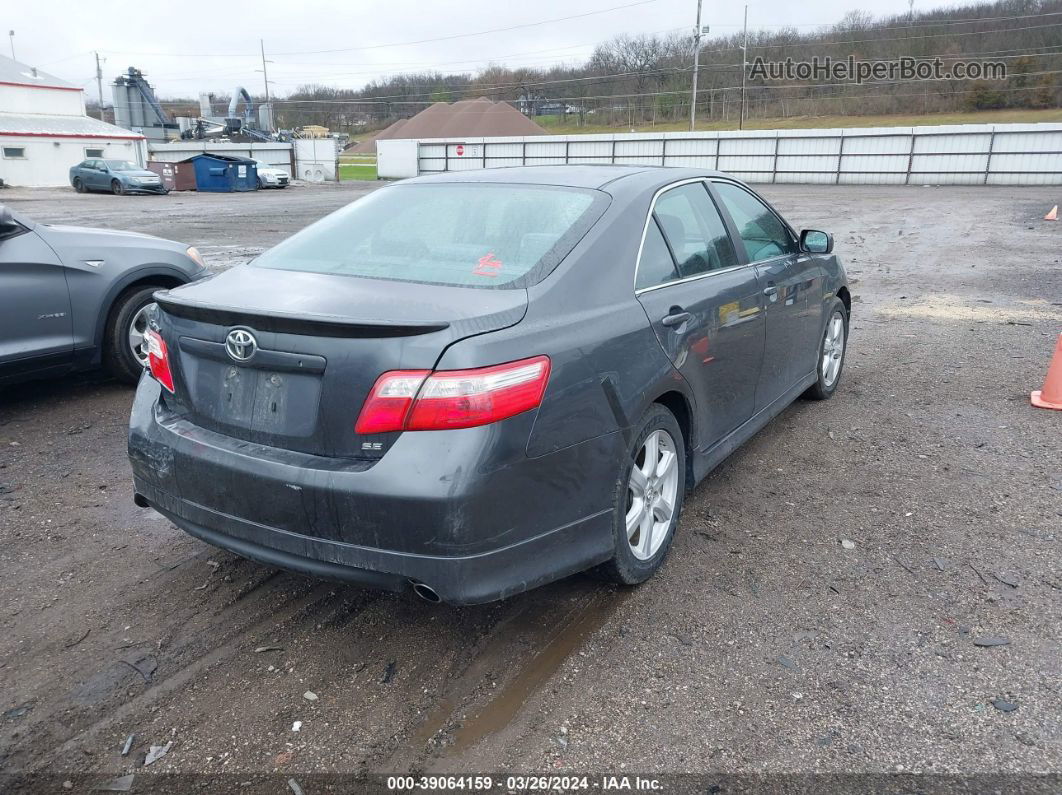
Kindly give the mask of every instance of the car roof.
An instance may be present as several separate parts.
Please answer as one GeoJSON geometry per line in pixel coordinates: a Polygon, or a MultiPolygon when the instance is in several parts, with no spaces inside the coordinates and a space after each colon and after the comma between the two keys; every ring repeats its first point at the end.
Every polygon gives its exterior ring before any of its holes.
{"type": "Polygon", "coordinates": [[[622,180],[625,187],[636,187],[632,183],[648,187],[688,178],[722,176],[721,172],[705,169],[638,165],[586,164],[567,165],[520,166],[480,169],[464,171],[453,171],[421,176],[404,181],[408,183],[498,183],[543,185],[598,189],[622,180]]]}

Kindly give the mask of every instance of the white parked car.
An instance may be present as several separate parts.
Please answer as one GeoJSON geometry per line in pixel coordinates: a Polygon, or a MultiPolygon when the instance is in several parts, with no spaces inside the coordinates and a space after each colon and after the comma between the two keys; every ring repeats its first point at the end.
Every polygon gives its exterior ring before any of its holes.
{"type": "Polygon", "coordinates": [[[273,166],[260,160],[256,160],[259,188],[265,188],[269,187],[278,188],[286,188],[290,182],[291,178],[290,174],[287,170],[273,166]]]}

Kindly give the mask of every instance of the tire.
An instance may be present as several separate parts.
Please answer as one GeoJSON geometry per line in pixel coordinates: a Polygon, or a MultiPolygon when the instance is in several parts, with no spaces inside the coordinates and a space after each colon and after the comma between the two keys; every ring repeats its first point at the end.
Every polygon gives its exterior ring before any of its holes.
{"type": "Polygon", "coordinates": [[[117,379],[126,383],[135,384],[143,371],[144,365],[133,352],[131,345],[131,328],[136,318],[138,327],[144,318],[141,312],[153,302],[153,293],[160,289],[164,289],[162,285],[141,285],[131,288],[118,297],[110,311],[105,329],[103,358],[105,367],[109,373],[117,379]]]}
{"type": "Polygon", "coordinates": [[[72,182],[73,187],[77,193],[84,193],[85,189],[84,185],[80,177],[75,177],[72,182]]]}
{"type": "Polygon", "coordinates": [[[826,400],[832,397],[840,383],[846,353],[849,325],[848,313],[843,302],[835,297],[829,311],[829,317],[824,332],[819,341],[817,356],[817,382],[807,389],[802,397],[812,400],[826,400]],[[830,362],[835,363],[835,368],[830,368],[830,362]],[[839,328],[840,340],[836,335],[839,328]],[[828,359],[828,346],[831,354],[828,359]]]}
{"type": "MultiPolygon", "coordinates": [[[[650,578],[661,566],[670,548],[679,519],[684,499],[686,466],[684,438],[678,423],[671,412],[659,404],[653,404],[641,418],[624,459],[620,464],[614,491],[614,509],[612,523],[614,546],[614,557],[594,570],[594,574],[604,579],[624,585],[636,585],[650,578]],[[645,460],[650,436],[657,440],[657,479],[648,483],[650,498],[655,494],[672,499],[670,517],[663,527],[661,501],[653,500],[659,514],[649,510],[649,520],[645,519],[646,511],[638,511],[636,490],[632,476],[635,467],[642,473],[648,468],[645,460]],[[666,469],[666,474],[660,475],[664,452],[673,454],[672,467],[666,469]],[[628,518],[633,516],[635,530],[628,532],[628,518]],[[661,443],[666,439],[670,440],[668,445],[661,443]],[[651,531],[643,536],[647,527],[651,531]]],[[[644,486],[640,494],[647,493],[644,486]]]]}
{"type": "Polygon", "coordinates": [[[261,177],[260,176],[257,180],[258,184],[258,189],[261,189],[260,190],[265,188],[265,184],[261,177]]]}
{"type": "Polygon", "coordinates": [[[116,180],[112,180],[111,186],[111,190],[114,195],[122,195],[125,193],[125,189],[123,185],[119,180],[115,179],[116,180]]]}

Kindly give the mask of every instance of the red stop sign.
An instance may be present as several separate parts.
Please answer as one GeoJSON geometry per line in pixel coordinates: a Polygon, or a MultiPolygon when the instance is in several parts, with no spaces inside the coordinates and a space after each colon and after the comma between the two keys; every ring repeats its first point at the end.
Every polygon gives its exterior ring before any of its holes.
{"type": "Polygon", "coordinates": [[[464,147],[460,144],[456,146],[456,154],[459,156],[463,156],[464,152],[464,147]]]}

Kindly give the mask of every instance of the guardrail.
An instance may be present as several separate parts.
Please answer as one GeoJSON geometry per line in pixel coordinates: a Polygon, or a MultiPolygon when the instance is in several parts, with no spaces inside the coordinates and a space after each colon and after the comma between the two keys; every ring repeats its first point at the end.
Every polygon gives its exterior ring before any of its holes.
{"type": "Polygon", "coordinates": [[[414,174],[508,166],[592,163],[696,167],[725,171],[752,183],[897,184],[1062,184],[1062,124],[1005,124],[878,128],[597,135],[543,136],[510,138],[419,139],[377,142],[380,177],[406,177],[414,174]]]}

